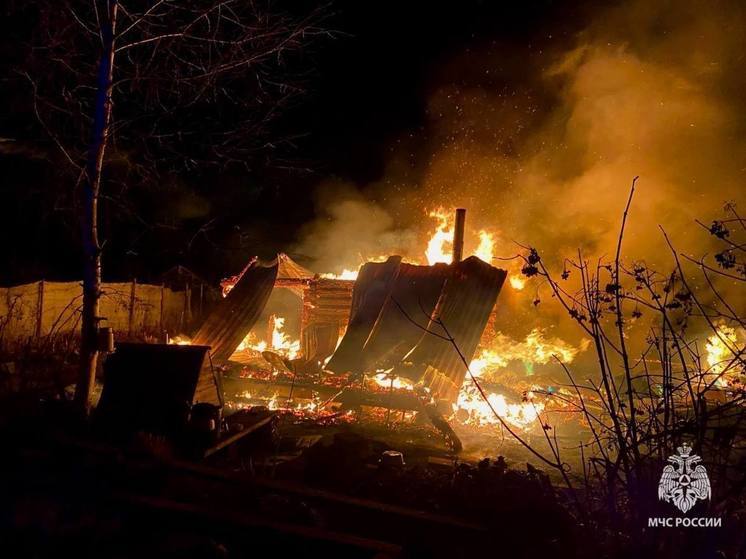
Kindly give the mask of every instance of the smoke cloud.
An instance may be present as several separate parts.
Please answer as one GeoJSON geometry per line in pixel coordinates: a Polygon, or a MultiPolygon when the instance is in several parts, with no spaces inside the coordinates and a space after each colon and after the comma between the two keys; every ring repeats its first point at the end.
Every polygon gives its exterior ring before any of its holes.
{"type": "Polygon", "coordinates": [[[302,232],[302,240],[295,249],[297,253],[311,260],[314,271],[340,273],[343,269],[354,270],[370,259],[395,254],[412,254],[416,253],[417,235],[413,229],[405,228],[398,224],[384,205],[366,198],[350,185],[331,181],[321,186],[318,191],[318,211],[320,218],[306,226],[302,232]]]}
{"type": "Polygon", "coordinates": [[[426,132],[399,141],[385,179],[363,191],[353,185],[339,198],[340,185],[322,190],[323,220],[308,228],[303,250],[321,260],[334,253],[333,265],[355,265],[361,257],[397,249],[421,257],[422,241],[433,224],[426,219],[426,208],[463,206],[469,209],[468,223],[475,228],[491,228],[499,233],[499,254],[507,256],[518,251],[511,239],[540,248],[545,255],[568,256],[580,247],[590,254],[612,251],[632,177],[640,176],[626,241],[627,254],[654,261],[664,254],[658,223],[694,253],[706,249],[707,237],[694,223],[695,217],[705,221],[718,216],[724,203],[739,198],[746,169],[746,73],[742,72],[746,47],[744,8],[737,3],[654,3],[642,1],[604,10],[570,44],[550,45],[542,53],[527,53],[514,46],[491,46],[482,53],[466,52],[443,66],[428,101],[426,132]],[[525,65],[507,64],[506,59],[523,56],[525,65]]]}
{"type": "MultiPolygon", "coordinates": [[[[301,249],[314,258],[319,272],[357,266],[364,257],[390,252],[421,259],[424,243],[435,224],[426,218],[427,209],[468,207],[467,223],[472,232],[466,243],[475,243],[474,231],[486,227],[497,234],[496,256],[510,257],[521,250],[513,241],[538,248],[546,261],[556,266],[582,249],[587,257],[613,256],[622,214],[633,176],[640,176],[625,236],[625,256],[668,270],[672,260],[658,226],[662,226],[680,249],[697,256],[712,250],[710,236],[693,222],[720,218],[724,203],[741,200],[746,162],[746,84],[746,13],[739,2],[649,2],[641,0],[599,10],[586,29],[570,39],[544,39],[540,50],[518,45],[493,44],[454,57],[442,65],[427,100],[427,123],[424,130],[403,136],[393,147],[385,178],[375,185],[323,188],[319,206],[324,218],[308,227],[301,249]]],[[[523,294],[520,308],[530,307],[534,295],[523,294]]],[[[501,303],[510,306],[517,295],[503,294],[501,303]]],[[[547,308],[543,318],[558,318],[547,308]]]]}

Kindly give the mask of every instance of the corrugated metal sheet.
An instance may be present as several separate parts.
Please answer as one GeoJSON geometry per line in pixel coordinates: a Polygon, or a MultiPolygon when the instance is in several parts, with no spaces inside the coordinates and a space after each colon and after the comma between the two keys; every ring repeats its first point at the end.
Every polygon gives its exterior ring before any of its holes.
{"type": "Polygon", "coordinates": [[[303,302],[301,337],[304,358],[321,362],[334,352],[339,335],[347,323],[351,300],[352,281],[320,278],[295,262],[286,254],[280,253],[274,261],[265,263],[254,258],[239,275],[228,279],[225,283],[234,285],[227,296],[214,310],[193,338],[193,342],[212,346],[212,358],[220,362],[228,360],[236,348],[254,326],[262,312],[274,288],[284,288],[290,290],[301,298],[303,302]]]}
{"type": "Polygon", "coordinates": [[[326,368],[339,373],[349,371],[357,372],[394,367],[394,374],[426,382],[436,398],[452,399],[456,397],[467,370],[452,343],[438,337],[446,334],[437,323],[429,320],[430,316],[440,318],[467,361],[472,359],[507,274],[474,256],[452,265],[418,266],[401,263],[397,256],[384,263],[369,263],[363,266],[354,288],[350,323],[339,347],[326,368]]]}
{"type": "Polygon", "coordinates": [[[279,253],[277,257],[278,267],[277,279],[312,279],[315,275],[314,273],[294,261],[285,253],[279,253]]]}
{"type": "Polygon", "coordinates": [[[380,263],[369,262],[363,265],[360,270],[352,292],[352,300],[347,330],[340,344],[325,368],[338,373],[361,370],[362,364],[361,357],[364,346],[393,287],[401,262],[401,256],[392,256],[386,262],[380,263]]]}
{"type": "Polygon", "coordinates": [[[350,298],[350,282],[317,278],[309,280],[301,269],[295,269],[289,257],[280,256],[269,265],[253,261],[227,296],[208,318],[193,340],[195,344],[211,346],[214,361],[226,361],[254,325],[265,305],[282,269],[284,275],[297,273],[304,299],[302,339],[305,359],[321,361],[333,351],[337,334],[344,323],[346,314],[350,317],[345,335],[325,368],[338,373],[394,368],[394,374],[425,382],[437,398],[455,399],[464,379],[466,368],[452,344],[440,338],[446,333],[429,316],[440,317],[467,361],[472,359],[507,274],[475,257],[451,265],[419,266],[401,263],[401,257],[394,256],[382,263],[367,263],[361,269],[350,298]]]}
{"type": "Polygon", "coordinates": [[[393,284],[392,288],[366,341],[362,354],[362,366],[367,370],[379,368],[386,369],[393,367],[416,346],[439,299],[450,270],[446,264],[438,264],[434,266],[420,266],[402,263],[393,284]]]}
{"type": "Polygon", "coordinates": [[[253,327],[267,303],[277,277],[279,265],[277,259],[269,263],[253,261],[243,273],[241,277],[225,298],[213,310],[193,338],[193,344],[210,346],[213,360],[217,362],[226,361],[253,327]]]}
{"type": "MultiPolygon", "coordinates": [[[[466,367],[453,344],[439,337],[450,334],[466,361],[471,362],[507,274],[504,270],[498,269],[473,256],[450,267],[452,272],[446,283],[433,315],[444,324],[446,331],[437,322],[430,322],[427,331],[437,335],[424,333],[418,344],[404,360],[408,365],[405,370],[409,376],[413,374],[423,379],[437,398],[452,400],[456,398],[466,373],[466,367]]],[[[406,372],[402,366],[401,373],[406,372]]]]}

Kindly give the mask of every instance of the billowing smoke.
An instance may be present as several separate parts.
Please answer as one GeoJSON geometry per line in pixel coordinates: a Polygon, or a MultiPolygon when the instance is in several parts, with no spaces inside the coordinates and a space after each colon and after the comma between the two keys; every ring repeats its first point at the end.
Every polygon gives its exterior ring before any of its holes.
{"type": "Polygon", "coordinates": [[[320,187],[318,193],[318,209],[319,219],[306,226],[303,232],[303,239],[296,248],[296,252],[312,261],[312,267],[315,271],[339,273],[345,269],[357,270],[359,266],[370,259],[393,254],[413,254],[416,250],[417,236],[414,231],[397,224],[392,216],[383,205],[363,197],[359,192],[347,185],[330,181],[320,187]]]}
{"type": "MultiPolygon", "coordinates": [[[[401,137],[393,150],[386,175],[377,185],[349,186],[341,198],[324,189],[318,206],[326,218],[310,226],[301,249],[316,259],[319,272],[357,266],[363,257],[393,252],[421,258],[424,241],[434,225],[425,212],[434,207],[468,207],[467,223],[472,229],[489,228],[498,240],[494,255],[508,257],[522,250],[513,241],[538,248],[546,260],[558,270],[564,257],[576,257],[578,247],[589,257],[613,257],[622,213],[633,176],[640,176],[625,238],[626,259],[643,260],[654,267],[670,269],[672,259],[658,226],[663,227],[679,249],[697,256],[712,250],[710,236],[694,222],[720,218],[724,203],[742,200],[746,158],[746,13],[739,2],[650,2],[642,0],[600,10],[581,34],[555,41],[544,37],[541,49],[521,45],[493,44],[461,54],[442,64],[427,101],[428,122],[423,130],[401,137]]],[[[520,316],[534,311],[542,323],[557,323],[560,310],[547,308],[532,309],[537,286],[530,286],[521,294],[504,292],[500,304],[509,306],[516,328],[532,326],[520,316]]]]}
{"type": "Polygon", "coordinates": [[[612,252],[632,176],[641,176],[626,239],[627,255],[655,262],[665,255],[658,224],[690,252],[704,251],[708,236],[694,224],[695,217],[705,221],[719,216],[724,202],[738,199],[746,169],[746,74],[743,69],[746,46],[744,7],[736,3],[678,2],[674,4],[641,1],[603,10],[570,44],[549,45],[541,53],[504,45],[486,47],[482,53],[468,52],[443,65],[428,101],[428,123],[423,133],[402,139],[394,153],[385,179],[361,195],[334,197],[324,188],[320,204],[326,218],[309,228],[303,250],[323,264],[337,267],[357,265],[361,257],[393,250],[421,252],[421,240],[429,225],[424,211],[436,206],[469,208],[469,224],[499,232],[498,255],[508,256],[519,250],[511,239],[535,246],[558,260],[580,248],[591,254],[612,252]],[[521,65],[505,62],[525,56],[521,65]]]}

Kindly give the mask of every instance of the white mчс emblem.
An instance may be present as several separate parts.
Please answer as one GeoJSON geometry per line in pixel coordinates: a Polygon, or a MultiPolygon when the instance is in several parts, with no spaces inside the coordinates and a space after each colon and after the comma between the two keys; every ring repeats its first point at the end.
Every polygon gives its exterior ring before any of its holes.
{"type": "Polygon", "coordinates": [[[674,455],[668,458],[669,464],[664,467],[659,483],[658,490],[659,500],[671,502],[685,514],[700,500],[711,499],[711,485],[705,467],[700,464],[701,456],[690,454],[692,449],[689,444],[684,443],[677,449],[680,455],[674,455]]]}

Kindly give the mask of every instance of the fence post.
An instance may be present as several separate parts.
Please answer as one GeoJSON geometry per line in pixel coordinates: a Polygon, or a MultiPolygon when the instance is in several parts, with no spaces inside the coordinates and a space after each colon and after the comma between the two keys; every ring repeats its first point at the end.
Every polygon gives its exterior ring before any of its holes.
{"type": "Polygon", "coordinates": [[[166,327],[164,323],[165,301],[165,286],[163,283],[161,286],[160,313],[160,330],[162,335],[166,331],[166,327]]]}
{"type": "Polygon", "coordinates": [[[184,310],[185,318],[185,323],[184,327],[187,328],[191,325],[192,318],[191,307],[191,284],[186,282],[185,289],[185,306],[184,310]]]}
{"type": "Polygon", "coordinates": [[[43,310],[44,298],[44,280],[41,280],[38,285],[37,299],[36,320],[36,329],[35,334],[37,338],[41,337],[42,331],[43,310]]]}
{"type": "Polygon", "coordinates": [[[133,279],[131,284],[130,303],[129,307],[128,328],[128,336],[132,336],[134,318],[136,298],[136,279],[133,279]]]}

